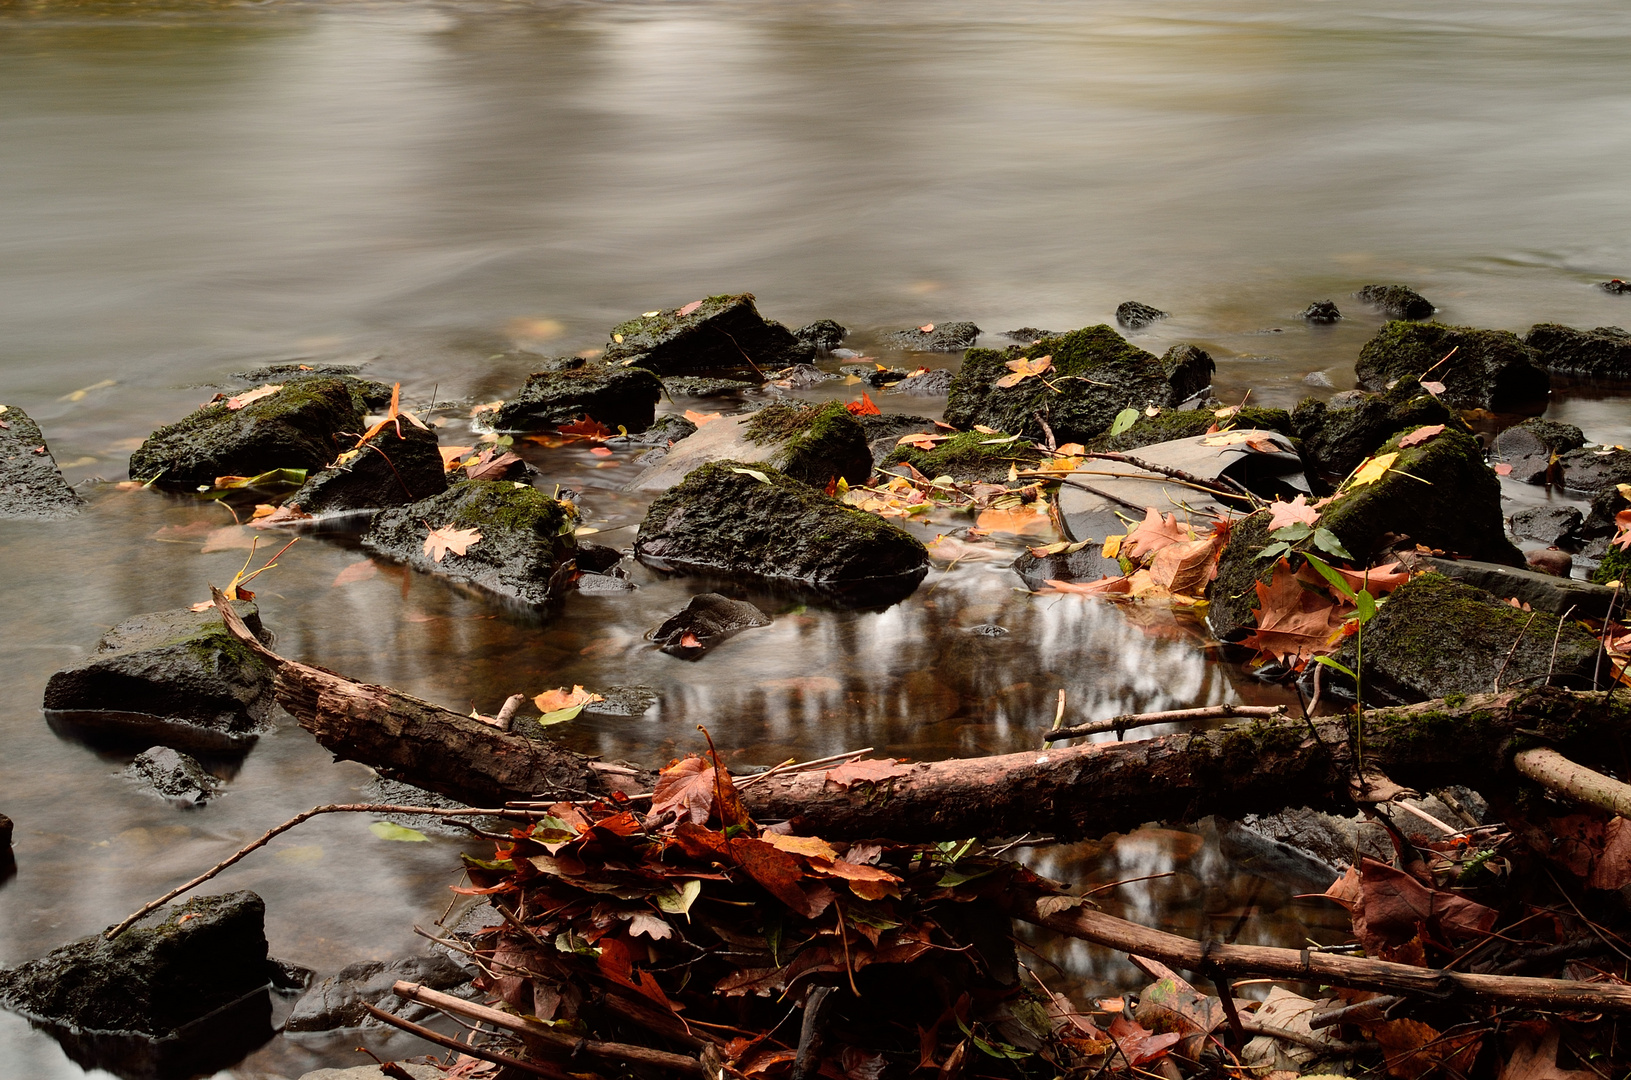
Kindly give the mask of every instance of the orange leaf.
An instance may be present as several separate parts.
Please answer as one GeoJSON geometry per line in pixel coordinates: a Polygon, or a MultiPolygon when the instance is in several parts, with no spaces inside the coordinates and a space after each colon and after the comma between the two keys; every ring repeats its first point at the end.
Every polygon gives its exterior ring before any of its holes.
{"type": "Polygon", "coordinates": [[[934,332],[935,324],[930,323],[917,327],[919,331],[926,334],[934,332]]]}
{"type": "Polygon", "coordinates": [[[370,559],[364,559],[348,565],[338,573],[332,583],[332,587],[338,587],[342,585],[371,578],[377,574],[378,566],[370,559]]]}
{"type": "Polygon", "coordinates": [[[1271,518],[1268,527],[1270,532],[1296,523],[1315,524],[1320,516],[1318,510],[1307,504],[1307,496],[1299,495],[1289,503],[1277,500],[1270,506],[1271,518]]]}
{"type": "Polygon", "coordinates": [[[439,446],[438,451],[444,464],[445,469],[451,470],[456,467],[457,460],[476,449],[472,446],[439,446]]]}
{"type": "Polygon", "coordinates": [[[683,317],[689,315],[701,307],[703,301],[699,300],[688,303],[676,311],[676,316],[683,317]]]}
{"type": "Polygon", "coordinates": [[[874,784],[909,774],[912,770],[912,766],[902,765],[892,759],[864,759],[845,763],[825,772],[823,781],[846,789],[856,783],[874,784]]]}
{"type": "Polygon", "coordinates": [[[1342,610],[1325,590],[1305,582],[1298,574],[1292,572],[1287,561],[1281,558],[1275,567],[1270,584],[1264,585],[1260,580],[1255,586],[1261,607],[1253,610],[1259,627],[1242,644],[1275,658],[1293,657],[1302,658],[1329,651],[1343,628],[1342,610]]]}
{"type": "Polygon", "coordinates": [[[231,398],[226,401],[226,406],[228,410],[236,411],[253,402],[270,396],[278,392],[283,388],[282,384],[267,384],[256,389],[242,393],[231,398]]]}
{"type": "Polygon", "coordinates": [[[881,415],[881,411],[871,400],[867,393],[863,392],[860,400],[848,403],[846,407],[851,414],[856,416],[881,415]]]}
{"type": "Polygon", "coordinates": [[[805,837],[772,833],[765,833],[761,839],[779,849],[793,854],[825,859],[829,861],[839,860],[838,852],[825,841],[816,837],[805,837]]]}
{"type": "Polygon", "coordinates": [[[678,815],[678,823],[690,822],[695,825],[705,825],[711,815],[716,791],[712,766],[700,757],[689,755],[660,772],[654,788],[651,816],[660,817],[671,811],[678,815]]]}
{"type": "Polygon", "coordinates": [[[1088,595],[1099,594],[1123,594],[1131,592],[1131,580],[1125,576],[1113,577],[1105,576],[1097,581],[1087,583],[1048,579],[1044,583],[1058,592],[1088,595]]]}
{"type": "Polygon", "coordinates": [[[1005,363],[1012,373],[997,380],[995,386],[1002,388],[1011,388],[1027,378],[1040,375],[1052,367],[1051,355],[1033,359],[1019,358],[1005,363]]]}
{"type": "Polygon", "coordinates": [[[1170,544],[1194,540],[1194,532],[1188,525],[1179,523],[1174,513],[1163,517],[1154,506],[1146,508],[1146,518],[1122,543],[1121,552],[1133,559],[1141,559],[1170,544]]]}
{"type": "Polygon", "coordinates": [[[1400,448],[1406,448],[1425,443],[1444,430],[1445,425],[1441,424],[1421,426],[1398,440],[1400,448]]]}
{"type": "Polygon", "coordinates": [[[1505,463],[1498,463],[1493,466],[1494,472],[1500,476],[1506,476],[1511,474],[1513,470],[1513,465],[1505,463]]]}
{"type": "Polygon", "coordinates": [[[586,691],[582,685],[574,685],[571,690],[562,688],[546,691],[535,696],[533,702],[540,712],[549,713],[604,700],[602,695],[586,691]]]}
{"type": "Polygon", "coordinates": [[[722,414],[718,413],[704,413],[687,409],[684,414],[685,418],[698,426],[699,428],[713,421],[720,419],[722,414]]]}
{"type": "Polygon", "coordinates": [[[1051,528],[1049,518],[1028,507],[1013,509],[988,509],[981,511],[976,520],[976,528],[989,533],[1008,533],[1022,535],[1046,531],[1051,528]]]}
{"type": "Polygon", "coordinates": [[[927,451],[933,450],[937,443],[953,437],[946,434],[936,434],[912,433],[901,437],[897,442],[898,446],[904,445],[927,451]]]}
{"type": "Polygon", "coordinates": [[[461,556],[465,555],[469,547],[482,539],[482,534],[475,529],[456,529],[451,524],[429,531],[423,546],[424,554],[431,556],[435,562],[440,563],[448,552],[461,556]]]}
{"type": "Polygon", "coordinates": [[[590,454],[601,457],[611,457],[613,453],[612,449],[602,446],[597,446],[590,449],[590,454]]]}
{"type": "Polygon", "coordinates": [[[1208,582],[1215,576],[1218,556],[1221,546],[1215,537],[1171,544],[1157,552],[1149,567],[1151,579],[1157,585],[1173,593],[1197,598],[1204,596],[1208,582]]]}
{"type": "Polygon", "coordinates": [[[587,415],[582,418],[557,427],[557,433],[566,436],[575,436],[593,440],[599,440],[609,437],[612,433],[610,429],[587,415]]]}
{"type": "Polygon", "coordinates": [[[679,643],[681,647],[688,648],[701,648],[702,646],[698,638],[690,630],[683,633],[679,643]]]}

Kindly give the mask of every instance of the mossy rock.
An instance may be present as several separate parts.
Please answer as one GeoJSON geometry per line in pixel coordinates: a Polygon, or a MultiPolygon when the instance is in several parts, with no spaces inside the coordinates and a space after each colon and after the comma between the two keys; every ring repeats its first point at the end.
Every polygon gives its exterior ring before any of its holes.
{"type": "Polygon", "coordinates": [[[187,490],[213,485],[216,477],[229,475],[252,476],[276,469],[321,470],[343,450],[341,432],[362,433],[364,419],[346,382],[330,376],[292,381],[279,391],[233,411],[223,401],[205,405],[180,421],[155,431],[129,459],[130,477],[170,489],[187,490]]]}
{"type": "MultiPolygon", "coordinates": [[[[273,705],[273,674],[263,660],[229,633],[216,610],[179,609],[136,616],[117,624],[100,639],[93,655],[52,675],[46,686],[43,708],[64,715],[69,725],[103,741],[149,746],[157,744],[183,749],[240,749],[268,729],[273,705]]],[[[234,603],[251,632],[269,642],[253,603],[234,603]]]]}
{"type": "MultiPolygon", "coordinates": [[[[1605,585],[1617,581],[1624,583],[1625,587],[1631,588],[1631,552],[1610,543],[1599,565],[1591,574],[1591,580],[1596,583],[1605,585]]],[[[1625,604],[1623,600],[1618,608],[1623,619],[1625,604]]]]}
{"type": "Polygon", "coordinates": [[[1406,286],[1395,285],[1366,285],[1353,294],[1363,302],[1375,306],[1391,319],[1404,320],[1428,319],[1436,310],[1434,305],[1420,294],[1406,286]]]}
{"type": "Polygon", "coordinates": [[[875,592],[893,597],[914,587],[927,570],[928,552],[915,537],[875,516],[844,505],[805,484],[761,464],[720,461],[701,466],[653,502],[635,537],[635,554],[666,565],[774,580],[781,579],[821,586],[870,586],[875,592]]]}
{"type": "Polygon", "coordinates": [[[1153,417],[1141,414],[1131,427],[1115,436],[1101,435],[1085,444],[1087,449],[1094,452],[1122,452],[1153,444],[1203,435],[1214,425],[1246,429],[1271,430],[1295,438],[1291,416],[1284,409],[1253,407],[1245,407],[1232,417],[1219,419],[1211,409],[1164,409],[1153,417]]]}
{"type": "Polygon", "coordinates": [[[1598,327],[1589,331],[1556,324],[1538,324],[1532,327],[1524,342],[1538,354],[1539,361],[1548,371],[1603,380],[1631,381],[1631,333],[1617,326],[1598,327]]]}
{"type": "Polygon", "coordinates": [[[158,909],[111,941],[97,934],[58,948],[47,955],[0,972],[0,1002],[30,1018],[83,1031],[131,1033],[160,1038],[267,985],[273,975],[264,930],[264,903],[254,892],[242,891],[224,895],[197,897],[174,907],[158,909]]]}
{"type": "Polygon", "coordinates": [[[1356,363],[1356,376],[1362,388],[1380,392],[1396,380],[1429,378],[1445,384],[1440,399],[1448,406],[1459,409],[1480,408],[1498,412],[1539,412],[1546,404],[1551,382],[1535,351],[1510,332],[1434,323],[1391,321],[1364,346],[1356,363]]]}
{"type": "Polygon", "coordinates": [[[1206,620],[1212,632],[1219,640],[1231,642],[1244,638],[1257,624],[1252,612],[1260,603],[1254,586],[1260,581],[1266,584],[1271,580],[1275,562],[1257,556],[1270,543],[1267,513],[1256,513],[1235,523],[1220,555],[1216,577],[1210,586],[1206,620]]]}
{"type": "Polygon", "coordinates": [[[19,407],[0,405],[0,469],[0,518],[15,518],[51,520],[74,516],[83,508],[83,500],[65,481],[52,456],[38,425],[19,407]]]}
{"type": "Polygon", "coordinates": [[[342,452],[337,463],[309,478],[286,502],[311,515],[330,514],[403,505],[447,490],[446,473],[435,432],[402,419],[398,436],[397,424],[388,425],[370,438],[366,444],[342,452]]]}
{"type": "Polygon", "coordinates": [[[854,484],[865,483],[872,471],[872,456],[867,444],[865,431],[841,401],[817,406],[808,406],[777,401],[754,413],[743,428],[743,437],[756,446],[776,445],[780,448],[766,461],[775,468],[791,478],[823,488],[839,476],[854,484]]]}
{"type": "Polygon", "coordinates": [[[352,364],[326,364],[312,365],[284,363],[265,366],[251,371],[236,373],[233,377],[255,386],[271,383],[287,384],[292,381],[320,378],[337,378],[348,385],[357,408],[364,413],[386,411],[393,394],[393,385],[359,376],[360,366],[352,364]]]}
{"type": "MultiPolygon", "coordinates": [[[[1363,689],[1367,703],[1404,704],[1452,695],[1491,692],[1498,676],[1503,689],[1531,688],[1547,684],[1578,689],[1590,687],[1598,650],[1598,640],[1577,621],[1562,622],[1551,613],[1525,611],[1484,590],[1430,572],[1418,575],[1391,593],[1359,637],[1347,638],[1336,660],[1352,670],[1360,644],[1363,648],[1363,689]]],[[[1351,689],[1352,683],[1337,674],[1334,683],[1351,689]]]]}
{"type": "Polygon", "coordinates": [[[1427,425],[1444,424],[1465,431],[1467,426],[1440,401],[1425,391],[1414,378],[1403,378],[1391,388],[1373,395],[1355,391],[1328,402],[1310,398],[1301,402],[1291,416],[1292,432],[1301,442],[1300,450],[1310,475],[1328,486],[1339,482],[1391,436],[1427,425]]]}
{"type": "Polygon", "coordinates": [[[945,414],[947,422],[963,429],[983,425],[1039,441],[1046,437],[1039,416],[1048,423],[1058,443],[1087,442],[1109,428],[1122,408],[1173,407],[1207,387],[1215,366],[1207,353],[1188,345],[1175,346],[1161,359],[1130,344],[1110,327],[1103,324],[1006,350],[970,349],[953,381],[945,414]],[[1050,355],[1053,367],[1039,377],[1025,378],[1012,387],[998,387],[996,382],[1012,373],[1006,363],[1018,359],[1035,359],[1050,355]]]}
{"type": "Polygon", "coordinates": [[[632,432],[642,431],[651,424],[664,387],[654,372],[641,367],[586,363],[558,370],[539,371],[530,375],[522,388],[504,401],[494,417],[494,427],[502,431],[522,431],[564,424],[588,416],[615,431],[619,428],[632,432]]]}
{"type": "Polygon", "coordinates": [[[740,372],[740,379],[750,374],[760,382],[764,373],[816,358],[817,347],[799,339],[781,323],[766,319],[758,312],[752,293],[707,297],[695,310],[681,316],[677,310],[633,318],[614,327],[603,359],[613,364],[647,368],[660,376],[740,372]]]}
{"type": "Polygon", "coordinates": [[[917,327],[891,333],[885,338],[892,347],[910,351],[929,352],[960,352],[972,346],[981,332],[980,328],[972,322],[963,321],[937,324],[927,332],[917,327]]]}
{"type": "Polygon", "coordinates": [[[907,445],[899,445],[883,459],[880,468],[886,470],[892,465],[907,463],[929,478],[949,476],[958,481],[999,483],[1005,481],[1011,467],[1021,470],[1034,469],[1044,455],[1028,440],[998,433],[964,432],[939,443],[931,450],[923,450],[907,445]]]}
{"type": "Polygon", "coordinates": [[[364,548],[419,570],[469,584],[496,595],[540,606],[557,599],[568,586],[575,549],[574,531],[579,518],[574,508],[520,482],[473,480],[452,484],[441,494],[401,507],[378,513],[361,539],[364,548]],[[429,531],[451,526],[455,530],[477,529],[481,536],[460,555],[448,550],[439,563],[424,548],[429,531]]]}

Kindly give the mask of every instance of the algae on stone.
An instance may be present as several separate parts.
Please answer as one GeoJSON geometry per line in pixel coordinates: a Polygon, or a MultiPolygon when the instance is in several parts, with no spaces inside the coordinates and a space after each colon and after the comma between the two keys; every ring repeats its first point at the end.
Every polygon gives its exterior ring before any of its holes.
{"type": "Polygon", "coordinates": [[[651,424],[664,388],[655,373],[642,367],[580,362],[575,365],[533,372],[521,389],[507,398],[497,411],[493,423],[496,430],[519,431],[563,424],[588,416],[613,430],[642,431],[651,424]]]}
{"type": "Polygon", "coordinates": [[[883,459],[880,469],[903,463],[910,465],[929,478],[950,476],[957,481],[999,483],[1006,480],[1011,468],[1024,470],[1036,468],[1043,455],[1030,441],[998,433],[964,432],[938,443],[930,450],[923,450],[910,445],[899,445],[883,459]]]}
{"type": "Polygon", "coordinates": [[[681,316],[678,309],[630,319],[613,328],[603,359],[612,364],[646,367],[660,376],[744,372],[762,380],[766,372],[815,359],[817,347],[799,339],[781,323],[765,319],[757,310],[752,293],[708,296],[693,310],[681,316]]]}
{"type": "Polygon", "coordinates": [[[780,444],[780,449],[768,459],[768,463],[786,475],[821,488],[840,476],[852,484],[865,483],[872,471],[872,459],[864,430],[842,402],[830,402],[816,407],[777,401],[754,413],[742,430],[744,438],[755,445],[780,444]]]}
{"type": "Polygon", "coordinates": [[[1445,388],[1438,397],[1452,408],[1481,408],[1499,412],[1540,412],[1546,402],[1551,382],[1536,353],[1510,332],[1444,324],[1391,321],[1363,347],[1355,367],[1356,376],[1363,389],[1382,391],[1393,381],[1406,378],[1441,382],[1445,388]]]}

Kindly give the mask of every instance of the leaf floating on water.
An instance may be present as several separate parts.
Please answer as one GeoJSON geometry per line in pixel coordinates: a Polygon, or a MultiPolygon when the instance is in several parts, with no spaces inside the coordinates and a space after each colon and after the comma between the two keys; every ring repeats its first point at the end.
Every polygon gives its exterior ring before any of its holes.
{"type": "Polygon", "coordinates": [[[1399,439],[1399,447],[1404,448],[1412,447],[1426,442],[1445,430],[1445,425],[1441,424],[1420,427],[1399,439]]]}
{"type": "Polygon", "coordinates": [[[354,582],[369,579],[377,575],[378,567],[372,559],[364,559],[348,565],[338,573],[332,583],[331,587],[337,587],[354,582]]]}
{"type": "Polygon", "coordinates": [[[1106,595],[1131,593],[1132,581],[1126,576],[1111,577],[1107,576],[1093,582],[1080,582],[1048,579],[1044,583],[1056,592],[1083,595],[1106,595]]]}
{"type": "Polygon", "coordinates": [[[428,837],[419,831],[389,822],[373,822],[369,827],[369,831],[378,838],[385,840],[403,842],[428,842],[428,837]]]}
{"type": "Polygon", "coordinates": [[[460,556],[466,555],[468,548],[482,539],[482,535],[477,529],[456,529],[451,524],[431,530],[424,543],[423,552],[439,564],[448,552],[460,556]]]}
{"type": "Polygon", "coordinates": [[[881,415],[881,411],[872,401],[867,393],[863,392],[860,400],[847,403],[846,408],[853,416],[881,415]]]}
{"type": "Polygon", "coordinates": [[[604,700],[603,695],[587,691],[582,685],[574,685],[570,690],[563,688],[546,691],[537,695],[533,699],[534,704],[542,713],[549,713],[604,700]]]}

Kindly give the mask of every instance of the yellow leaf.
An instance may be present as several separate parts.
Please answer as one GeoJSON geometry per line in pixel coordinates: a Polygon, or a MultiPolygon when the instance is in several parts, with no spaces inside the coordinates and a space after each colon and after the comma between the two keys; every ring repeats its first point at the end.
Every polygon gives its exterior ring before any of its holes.
{"type": "Polygon", "coordinates": [[[1019,358],[1005,363],[1012,373],[997,380],[995,386],[1002,388],[1011,388],[1027,378],[1040,375],[1052,367],[1051,355],[1033,359],[1019,358]]]}
{"type": "Polygon", "coordinates": [[[482,539],[482,534],[475,529],[456,529],[451,524],[431,530],[425,540],[423,550],[425,554],[431,556],[435,562],[440,563],[448,552],[463,557],[469,547],[482,539]]]}
{"type": "Polygon", "coordinates": [[[1101,556],[1106,559],[1115,559],[1119,557],[1121,544],[1125,538],[1125,534],[1116,534],[1107,537],[1104,542],[1101,556]]]}
{"type": "Polygon", "coordinates": [[[1354,477],[1351,486],[1355,488],[1365,486],[1379,480],[1392,466],[1398,456],[1398,452],[1392,452],[1368,460],[1361,465],[1354,477]]]}
{"type": "Polygon", "coordinates": [[[799,855],[821,858],[836,862],[839,858],[838,852],[824,840],[814,837],[803,837],[765,832],[761,838],[779,850],[799,855]]]}

